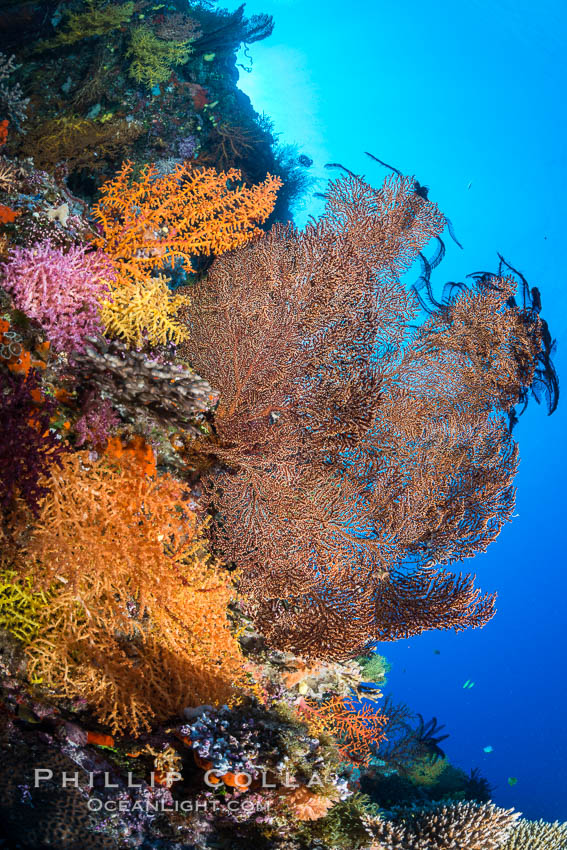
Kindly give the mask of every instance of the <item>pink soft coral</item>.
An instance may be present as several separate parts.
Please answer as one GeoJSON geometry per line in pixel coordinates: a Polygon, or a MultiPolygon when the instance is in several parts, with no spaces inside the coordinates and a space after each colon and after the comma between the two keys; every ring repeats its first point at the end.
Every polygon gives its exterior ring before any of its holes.
{"type": "Polygon", "coordinates": [[[87,444],[96,449],[103,449],[110,434],[119,424],[120,420],[108,400],[102,400],[92,393],[87,399],[83,409],[83,416],[75,423],[75,429],[77,436],[76,446],[80,447],[87,444]]]}
{"type": "Polygon", "coordinates": [[[66,250],[54,247],[47,241],[28,248],[16,248],[11,251],[7,262],[0,264],[1,284],[12,296],[16,307],[30,317],[38,321],[45,331],[55,351],[84,351],[85,339],[102,332],[102,324],[99,311],[99,300],[110,292],[107,281],[114,279],[114,273],[109,260],[102,252],[87,252],[84,247],[74,246],[66,250]]]}

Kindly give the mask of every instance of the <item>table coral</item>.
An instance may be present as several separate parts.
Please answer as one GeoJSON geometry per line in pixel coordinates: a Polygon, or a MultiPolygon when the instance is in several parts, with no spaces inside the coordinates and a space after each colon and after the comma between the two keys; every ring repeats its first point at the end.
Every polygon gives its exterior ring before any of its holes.
{"type": "Polygon", "coordinates": [[[519,816],[512,810],[506,810],[489,804],[459,803],[421,811],[417,810],[401,811],[394,821],[375,819],[371,822],[370,830],[374,837],[370,850],[397,850],[402,847],[406,850],[451,850],[458,848],[469,850],[499,850],[505,842],[519,816]]]}
{"type": "Polygon", "coordinates": [[[567,823],[556,822],[552,823],[547,823],[542,820],[531,821],[520,819],[514,827],[506,843],[502,846],[501,850],[563,850],[567,845],[567,823]]]}

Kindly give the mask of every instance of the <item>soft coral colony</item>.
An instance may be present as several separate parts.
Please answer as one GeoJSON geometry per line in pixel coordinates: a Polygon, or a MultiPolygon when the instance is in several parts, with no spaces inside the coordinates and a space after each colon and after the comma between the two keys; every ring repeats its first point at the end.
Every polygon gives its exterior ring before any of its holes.
{"type": "Polygon", "coordinates": [[[129,3],[68,2],[59,33],[37,32],[36,54],[56,57],[46,74],[73,92],[73,113],[59,119],[52,89],[27,78],[37,110],[24,125],[27,102],[11,75],[19,68],[6,56],[0,65],[0,146],[9,145],[0,165],[0,185],[5,191],[0,238],[1,517],[0,622],[6,680],[0,731],[5,749],[6,804],[0,804],[0,824],[28,848],[59,838],[62,846],[135,846],[135,839],[165,842],[174,834],[189,844],[297,848],[447,848],[452,834],[463,849],[516,847],[531,830],[512,813],[490,805],[489,784],[445,763],[436,720],[417,723],[408,708],[380,700],[375,643],[434,629],[481,627],[494,615],[495,596],[476,589],[473,576],[449,569],[489,546],[513,512],[517,448],[509,426],[534,387],[552,411],[558,398],[549,330],[539,314],[541,299],[507,263],[434,299],[424,252],[432,240],[440,241],[448,220],[411,177],[389,176],[378,189],[352,173],[329,183],[324,214],[302,230],[268,221],[286,184],[279,176],[268,132],[241,107],[221,69],[238,45],[269,34],[270,18],[212,11],[129,3]],[[83,784],[72,799],[50,786],[49,807],[37,795],[31,817],[22,790],[40,750],[47,767],[111,772],[132,813],[142,799],[170,803],[189,795],[215,807],[215,818],[193,812],[161,821],[132,814],[96,820],[99,844],[77,814],[89,794],[104,802],[112,791],[83,784]],[[443,808],[381,815],[360,786],[385,808],[445,799],[443,808]],[[401,279],[419,256],[426,270],[419,289],[406,287],[401,279]],[[189,89],[196,109],[183,125],[172,105],[189,89]],[[139,118],[113,113],[119,94],[139,118]],[[82,43],[82,81],[73,77],[77,46],[82,43]],[[142,115],[155,115],[140,149],[142,115]],[[222,136],[222,170],[209,166],[222,136]],[[116,57],[131,61],[126,77],[116,70],[116,57]],[[23,838],[17,827],[26,811],[30,830],[23,838]],[[129,153],[120,167],[107,151],[129,153]],[[137,791],[124,778],[134,771],[137,791]]]}
{"type": "Polygon", "coordinates": [[[265,222],[274,207],[276,191],[282,182],[269,174],[263,184],[249,188],[235,184],[242,175],[236,170],[218,173],[213,169],[195,168],[188,162],[176,166],[170,174],[159,175],[154,165],[143,168],[138,179],[132,179],[132,164],[125,163],[115,179],[102,187],[100,200],[92,210],[101,234],[92,242],[110,256],[115,269],[108,297],[102,301],[102,318],[106,331],[140,347],[145,338],[152,344],[166,343],[170,339],[178,343],[184,336],[184,328],[176,319],[176,313],[185,300],[182,296],[171,296],[164,275],[153,276],[151,272],[169,267],[181,260],[191,272],[190,256],[221,253],[239,246],[261,232],[257,225],[265,222]]]}

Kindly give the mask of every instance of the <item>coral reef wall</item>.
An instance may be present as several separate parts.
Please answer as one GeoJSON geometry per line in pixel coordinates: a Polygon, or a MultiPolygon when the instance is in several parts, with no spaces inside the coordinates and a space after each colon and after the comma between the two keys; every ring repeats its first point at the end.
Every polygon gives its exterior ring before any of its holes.
{"type": "Polygon", "coordinates": [[[16,850],[96,848],[274,848],[278,850],[512,850],[563,843],[565,825],[522,822],[518,814],[495,806],[485,777],[450,764],[444,751],[445,725],[383,695],[389,662],[375,653],[377,643],[435,629],[480,628],[495,615],[495,592],[482,592],[460,565],[493,542],[513,512],[518,449],[511,428],[534,388],[554,409],[558,391],[551,336],[534,290],[506,264],[434,296],[426,253],[434,243],[439,257],[449,221],[414,178],[396,173],[376,187],[349,171],[328,185],[324,215],[299,232],[291,220],[292,206],[308,185],[309,158],[279,145],[273,129],[237,88],[236,51],[272,33],[272,17],[221,10],[211,1],[8,0],[0,11],[0,741],[0,846],[16,850]],[[420,259],[425,271],[413,288],[401,279],[420,259]]]}

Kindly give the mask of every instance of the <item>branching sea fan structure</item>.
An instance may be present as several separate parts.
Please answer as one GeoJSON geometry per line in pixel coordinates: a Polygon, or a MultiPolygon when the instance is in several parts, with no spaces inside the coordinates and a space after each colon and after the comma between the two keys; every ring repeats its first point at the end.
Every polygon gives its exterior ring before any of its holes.
{"type": "Polygon", "coordinates": [[[258,627],[272,644],[306,656],[344,657],[377,640],[407,636],[431,628],[461,628],[484,625],[494,613],[494,597],[475,590],[472,576],[451,574],[444,567],[485,550],[513,512],[517,449],[507,427],[507,415],[530,385],[541,348],[541,322],[534,308],[513,307],[514,277],[483,275],[415,328],[420,302],[400,279],[427,243],[442,232],[447,220],[435,205],[416,191],[413,178],[389,177],[378,191],[353,174],[331,183],[323,216],[300,232],[278,225],[263,239],[216,259],[206,282],[196,287],[184,315],[188,333],[184,348],[189,363],[221,394],[212,436],[200,440],[197,449],[217,462],[205,483],[215,518],[214,535],[223,555],[243,569],[242,587],[258,627]]]}

